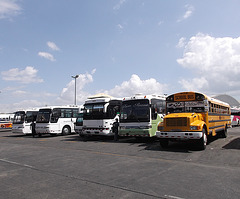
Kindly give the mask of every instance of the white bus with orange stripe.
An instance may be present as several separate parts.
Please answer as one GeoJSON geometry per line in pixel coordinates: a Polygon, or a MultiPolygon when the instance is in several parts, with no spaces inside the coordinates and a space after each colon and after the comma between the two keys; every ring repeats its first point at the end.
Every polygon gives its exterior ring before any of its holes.
{"type": "Polygon", "coordinates": [[[0,114],[0,129],[11,129],[12,127],[12,122],[14,114],[10,113],[9,114],[5,113],[6,114],[2,113],[4,114],[0,114]]]}

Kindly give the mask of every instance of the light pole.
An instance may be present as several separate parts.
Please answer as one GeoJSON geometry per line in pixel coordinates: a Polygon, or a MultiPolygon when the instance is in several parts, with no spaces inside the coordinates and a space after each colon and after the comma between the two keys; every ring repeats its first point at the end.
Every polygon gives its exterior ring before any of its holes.
{"type": "Polygon", "coordinates": [[[70,76],[75,79],[75,95],[74,104],[75,106],[77,101],[76,88],[76,80],[79,76],[80,75],[76,75],[74,76],[70,76]]]}

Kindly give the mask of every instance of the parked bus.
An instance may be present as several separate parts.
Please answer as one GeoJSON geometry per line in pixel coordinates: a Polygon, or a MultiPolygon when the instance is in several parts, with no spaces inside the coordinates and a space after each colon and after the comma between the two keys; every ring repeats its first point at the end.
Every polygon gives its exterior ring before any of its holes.
{"type": "Polygon", "coordinates": [[[83,128],[81,134],[80,132],[80,136],[89,135],[101,135],[112,136],[114,135],[112,129],[114,121],[117,119],[119,120],[119,115],[122,102],[120,99],[111,97],[111,96],[103,94],[98,95],[94,96],[88,98],[85,102],[83,110],[83,128]]]}
{"type": "Polygon", "coordinates": [[[35,131],[35,125],[37,115],[39,108],[31,108],[33,109],[20,110],[15,112],[13,120],[12,131],[12,133],[23,134],[33,134],[31,133],[35,131]]]}
{"type": "Polygon", "coordinates": [[[12,124],[13,116],[15,114],[9,113],[10,114],[6,113],[2,113],[1,115],[0,113],[0,129],[10,129],[12,128],[12,124]]]}
{"type": "Polygon", "coordinates": [[[240,124],[240,108],[231,108],[231,125],[234,126],[239,126],[240,124]]]}
{"type": "Polygon", "coordinates": [[[167,115],[164,117],[164,121],[160,124],[158,128],[157,135],[160,139],[160,144],[163,148],[168,146],[169,140],[175,141],[178,140],[195,140],[200,150],[205,150],[209,136],[215,136],[218,134],[223,137],[227,137],[227,129],[231,124],[230,112],[230,108],[229,104],[213,98],[207,96],[201,93],[193,92],[181,92],[168,96],[166,100],[166,111],[167,115]]]}
{"type": "Polygon", "coordinates": [[[43,134],[45,134],[58,135],[56,134],[66,135],[71,133],[75,133],[74,128],[74,124],[76,121],[77,116],[80,111],[80,107],[78,106],[74,106],[68,105],[66,106],[57,106],[41,108],[38,113],[37,115],[36,124],[36,133],[39,137],[43,134]]]}
{"type": "Polygon", "coordinates": [[[157,127],[160,122],[162,122],[164,116],[165,110],[165,101],[166,97],[163,95],[144,95],[138,94],[132,97],[127,97],[123,99],[120,118],[119,131],[119,136],[152,137],[156,135],[157,127]]]}

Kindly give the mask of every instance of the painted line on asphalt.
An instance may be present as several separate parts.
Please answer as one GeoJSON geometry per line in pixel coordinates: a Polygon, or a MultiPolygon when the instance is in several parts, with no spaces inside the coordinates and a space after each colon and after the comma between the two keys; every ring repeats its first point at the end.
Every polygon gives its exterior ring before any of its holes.
{"type": "Polygon", "coordinates": [[[180,197],[169,195],[164,195],[164,197],[166,197],[170,199],[185,199],[180,197]]]}
{"type": "Polygon", "coordinates": [[[20,166],[31,168],[35,168],[34,167],[29,165],[16,162],[4,159],[0,159],[0,161],[8,163],[13,164],[20,166]]]}

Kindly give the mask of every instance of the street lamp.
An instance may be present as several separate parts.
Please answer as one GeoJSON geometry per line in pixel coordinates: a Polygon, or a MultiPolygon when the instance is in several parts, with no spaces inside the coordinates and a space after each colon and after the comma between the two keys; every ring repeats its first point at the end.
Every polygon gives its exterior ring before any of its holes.
{"type": "Polygon", "coordinates": [[[74,76],[70,76],[75,79],[75,97],[74,104],[75,106],[77,101],[76,88],[76,79],[80,76],[78,75],[74,76]]]}

